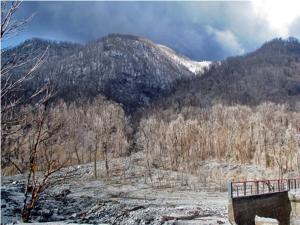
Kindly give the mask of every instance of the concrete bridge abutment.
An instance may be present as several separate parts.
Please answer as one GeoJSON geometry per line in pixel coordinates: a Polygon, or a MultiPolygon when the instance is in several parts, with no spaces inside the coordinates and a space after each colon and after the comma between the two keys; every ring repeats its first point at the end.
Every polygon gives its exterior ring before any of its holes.
{"type": "Polygon", "coordinates": [[[255,216],[278,219],[280,225],[291,225],[290,217],[292,210],[292,206],[289,197],[288,191],[283,191],[285,192],[271,193],[249,196],[244,196],[236,198],[229,198],[228,213],[229,220],[231,224],[244,225],[255,225],[255,216]]]}

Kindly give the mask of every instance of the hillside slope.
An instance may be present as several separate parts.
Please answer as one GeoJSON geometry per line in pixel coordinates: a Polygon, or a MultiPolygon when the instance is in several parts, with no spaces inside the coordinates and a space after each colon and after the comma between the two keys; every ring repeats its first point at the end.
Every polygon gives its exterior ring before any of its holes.
{"type": "MultiPolygon", "coordinates": [[[[27,91],[37,85],[50,80],[58,90],[56,98],[62,98],[67,101],[73,101],[80,97],[89,98],[101,93],[114,100],[124,105],[127,111],[133,111],[137,108],[146,105],[152,101],[162,95],[168,94],[177,86],[176,82],[180,82],[183,79],[191,79],[197,74],[202,73],[209,63],[200,64],[189,59],[150,41],[136,36],[112,34],[98,40],[90,42],[83,46],[74,44],[52,42],[35,39],[27,41],[19,46],[4,52],[2,62],[11,62],[37,56],[42,54],[48,46],[47,57],[46,62],[37,70],[38,76],[28,84],[27,91]]],[[[22,74],[26,68],[30,68],[30,63],[14,72],[22,74]]]]}
{"type": "Polygon", "coordinates": [[[208,71],[201,76],[195,77],[192,81],[185,83],[178,88],[177,91],[167,98],[162,100],[160,105],[180,107],[189,105],[200,106],[212,105],[217,103],[230,104],[235,104],[256,105],[263,102],[269,101],[277,103],[285,103],[294,106],[300,101],[300,44],[298,40],[293,38],[285,39],[275,39],[266,43],[259,49],[247,55],[229,58],[221,62],[213,64],[208,71]]]}

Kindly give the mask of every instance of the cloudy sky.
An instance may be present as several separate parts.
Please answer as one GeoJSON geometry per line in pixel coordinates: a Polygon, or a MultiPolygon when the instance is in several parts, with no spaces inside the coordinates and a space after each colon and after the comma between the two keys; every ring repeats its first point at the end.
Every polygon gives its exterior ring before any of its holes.
{"type": "Polygon", "coordinates": [[[112,2],[47,2],[43,1],[23,2],[16,18],[25,18],[34,13],[35,15],[24,31],[17,36],[2,43],[4,47],[17,45],[26,39],[37,37],[54,40],[60,40],[84,43],[101,37],[111,33],[118,33],[138,35],[148,38],[155,42],[166,45],[195,60],[219,60],[234,55],[246,53],[257,48],[263,43],[277,37],[284,37],[293,36],[300,39],[300,0],[256,0],[244,2],[230,2],[226,1],[218,2],[112,2]]]}

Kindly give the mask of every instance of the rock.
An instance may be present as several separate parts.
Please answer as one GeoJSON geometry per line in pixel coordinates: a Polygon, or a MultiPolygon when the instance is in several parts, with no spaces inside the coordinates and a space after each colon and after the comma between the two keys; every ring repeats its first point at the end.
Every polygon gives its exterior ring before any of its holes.
{"type": "Polygon", "coordinates": [[[63,190],[58,194],[54,197],[57,199],[59,199],[64,198],[72,192],[68,189],[65,189],[63,190]]]}
{"type": "Polygon", "coordinates": [[[54,213],[50,210],[48,209],[44,209],[40,211],[39,214],[40,215],[47,218],[52,217],[50,216],[54,213]]]}
{"type": "Polygon", "coordinates": [[[279,223],[277,219],[270,218],[266,218],[257,216],[255,218],[255,225],[279,225],[279,223]]]}
{"type": "Polygon", "coordinates": [[[217,220],[217,223],[220,224],[225,224],[225,222],[221,220],[217,220]]]}

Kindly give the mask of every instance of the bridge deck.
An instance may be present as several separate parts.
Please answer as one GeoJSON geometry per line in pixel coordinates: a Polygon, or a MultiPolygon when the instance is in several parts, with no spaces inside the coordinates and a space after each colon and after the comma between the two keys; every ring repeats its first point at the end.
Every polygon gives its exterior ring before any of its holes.
{"type": "Polygon", "coordinates": [[[237,198],[242,197],[259,195],[271,193],[276,193],[288,191],[298,189],[300,189],[300,176],[299,178],[289,179],[266,180],[245,181],[235,182],[230,182],[229,185],[228,189],[229,197],[232,198],[237,198]]]}

